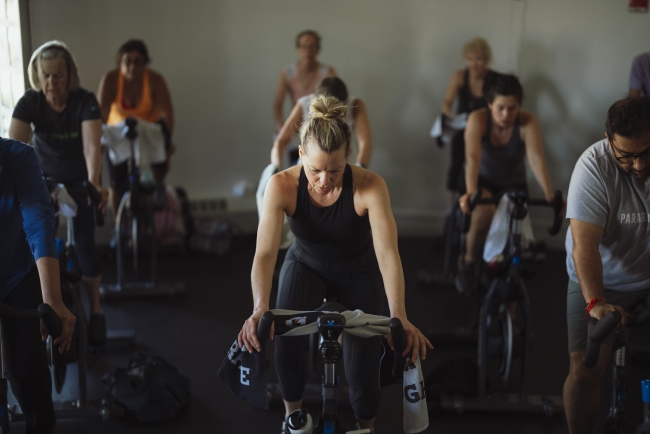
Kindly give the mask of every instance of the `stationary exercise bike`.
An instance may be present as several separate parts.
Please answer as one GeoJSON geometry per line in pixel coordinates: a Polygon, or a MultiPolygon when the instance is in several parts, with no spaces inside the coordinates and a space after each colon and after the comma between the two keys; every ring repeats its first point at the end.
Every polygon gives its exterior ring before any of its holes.
{"type": "MultiPolygon", "coordinates": [[[[82,189],[75,189],[52,178],[46,178],[46,184],[50,192],[57,217],[63,216],[66,220],[66,239],[57,238],[56,240],[60,270],[61,291],[65,304],[77,319],[73,336],[73,343],[69,351],[62,355],[52,347],[52,342],[48,341],[48,351],[51,361],[55,391],[60,394],[65,383],[68,364],[77,362],[78,372],[78,399],[71,404],[73,408],[85,408],[87,403],[87,359],[89,350],[88,345],[88,319],[80,297],[79,283],[81,276],[75,242],[73,219],[76,215],[76,204],[69,194],[74,193],[89,197],[95,211],[95,219],[97,226],[101,227],[104,223],[103,215],[97,208],[100,202],[100,198],[96,189],[88,181],[84,181],[82,189]]],[[[57,219],[57,229],[59,220],[57,219]]]]}
{"type": "MultiPolygon", "coordinates": [[[[99,208],[101,199],[95,187],[87,181],[83,181],[83,188],[76,188],[59,182],[53,178],[46,178],[46,184],[50,192],[57,217],[62,216],[66,219],[66,239],[57,238],[56,241],[59,258],[61,290],[64,302],[76,319],[73,341],[69,351],[61,354],[54,348],[52,340],[48,340],[48,355],[52,371],[54,387],[57,394],[61,394],[67,377],[67,365],[77,362],[77,399],[69,402],[54,402],[58,417],[65,418],[82,418],[99,416],[106,420],[113,411],[105,402],[91,406],[87,396],[87,375],[88,357],[91,351],[88,341],[88,329],[89,325],[86,311],[81,300],[79,284],[81,277],[75,240],[73,219],[76,215],[76,204],[70,194],[89,198],[92,206],[97,227],[104,226],[104,217],[99,208]]],[[[135,333],[130,330],[110,331],[108,332],[107,341],[133,342],[135,333]]]]}
{"type": "MultiPolygon", "coordinates": [[[[116,237],[116,274],[117,280],[115,284],[103,284],[100,290],[103,299],[114,299],[134,297],[161,296],[173,296],[184,295],[186,291],[185,282],[161,282],[156,278],[158,249],[154,220],[154,206],[152,198],[154,188],[152,172],[142,172],[137,156],[143,157],[144,149],[140,149],[137,118],[130,117],[125,120],[126,132],[125,136],[128,141],[127,161],[129,189],[122,197],[116,213],[115,229],[116,237]],[[144,280],[145,271],[140,259],[145,255],[149,257],[149,265],[148,275],[144,280]],[[126,265],[129,256],[131,260],[130,266],[126,265]]],[[[143,123],[148,128],[158,128],[163,131],[161,140],[164,140],[164,129],[163,125],[143,123]]],[[[150,146],[157,149],[165,145],[161,142],[150,146]]]]}
{"type": "MultiPolygon", "coordinates": [[[[625,434],[650,434],[650,379],[641,380],[642,396],[644,411],[644,421],[638,425],[630,423],[625,417],[625,403],[627,399],[627,383],[625,379],[625,370],[630,354],[628,343],[623,336],[617,336],[614,349],[612,367],[612,382],[611,401],[606,423],[608,433],[625,434]]],[[[587,345],[583,361],[584,366],[590,369],[594,367],[598,361],[601,343],[612,333],[621,321],[622,316],[619,311],[615,311],[606,316],[599,321],[594,318],[589,319],[587,345]]],[[[646,307],[644,309],[638,310],[628,317],[626,327],[637,327],[650,323],[650,308],[646,307]]],[[[624,329],[618,334],[622,335],[626,334],[624,329]]]]}
{"type": "MultiPolygon", "coordinates": [[[[561,402],[560,397],[534,396],[528,394],[526,373],[527,359],[532,350],[532,336],[529,300],[522,267],[522,222],[527,214],[527,205],[550,206],[554,208],[554,222],[548,233],[553,235],[559,232],[562,222],[561,212],[563,207],[562,193],[557,191],[552,205],[542,199],[529,199],[526,191],[511,191],[506,193],[513,205],[509,213],[509,232],[501,263],[491,268],[490,282],[486,294],[481,294],[477,322],[477,387],[478,393],[477,397],[441,396],[441,407],[461,412],[467,410],[522,411],[540,411],[551,417],[556,411],[556,402],[561,402]],[[509,394],[503,393],[512,380],[518,385],[518,394],[509,394]],[[515,372],[519,373],[514,379],[515,372]]],[[[498,200],[494,198],[481,199],[481,191],[477,190],[470,198],[470,210],[480,204],[495,204],[498,200]]]]}
{"type": "MultiPolygon", "coordinates": [[[[336,370],[336,365],[343,357],[342,333],[346,325],[346,318],[340,313],[345,310],[336,303],[328,303],[317,310],[322,311],[316,320],[316,327],[320,337],[320,342],[318,348],[318,355],[324,366],[321,386],[323,403],[322,410],[317,423],[314,425],[310,414],[304,409],[296,410],[289,415],[287,422],[287,428],[291,434],[354,434],[370,433],[369,429],[354,430],[350,431],[343,428],[337,416],[337,392],[339,385],[339,380],[336,370]]],[[[268,311],[263,314],[258,325],[258,338],[262,343],[267,339],[271,326],[275,324],[277,336],[279,330],[286,327],[285,319],[276,319],[272,311],[268,311]]],[[[394,343],[396,356],[400,358],[406,342],[402,325],[400,320],[396,318],[391,318],[389,324],[394,343]]]]}

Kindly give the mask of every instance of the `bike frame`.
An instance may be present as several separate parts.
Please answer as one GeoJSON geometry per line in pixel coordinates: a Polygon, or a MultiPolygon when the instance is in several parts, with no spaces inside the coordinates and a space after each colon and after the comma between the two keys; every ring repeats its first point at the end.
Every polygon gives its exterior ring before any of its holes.
{"type": "MultiPolygon", "coordinates": [[[[627,383],[625,379],[625,371],[627,359],[627,349],[628,343],[616,337],[616,349],[613,354],[611,403],[606,422],[607,428],[610,432],[623,433],[621,434],[640,432],[625,419],[624,405],[627,399],[627,383]]],[[[621,321],[621,312],[615,311],[606,316],[599,321],[594,318],[590,319],[588,331],[587,347],[583,359],[583,364],[588,368],[593,368],[596,364],[599,355],[601,342],[605,340],[621,321]]],[[[650,308],[646,307],[628,318],[627,327],[641,326],[650,322],[650,308]]],[[[648,428],[641,424],[638,429],[648,428]]]]}
{"type": "MultiPolygon", "coordinates": [[[[478,365],[478,385],[479,399],[484,400],[488,399],[488,369],[487,364],[489,345],[487,332],[488,322],[495,319],[490,317],[496,315],[501,326],[501,335],[502,341],[500,373],[503,387],[505,387],[510,377],[516,336],[513,324],[513,313],[516,312],[524,318],[516,318],[522,326],[519,331],[523,342],[520,354],[521,362],[519,396],[519,402],[524,403],[528,401],[526,368],[527,356],[530,351],[530,316],[529,297],[521,274],[522,252],[522,223],[528,212],[526,205],[550,205],[544,200],[529,199],[526,191],[511,191],[506,193],[513,204],[509,217],[509,234],[504,252],[506,253],[507,269],[498,276],[493,279],[479,312],[478,365]]],[[[556,211],[553,227],[548,231],[552,234],[558,233],[561,223],[558,217],[562,201],[561,191],[555,194],[554,207],[556,211]]],[[[470,209],[479,204],[497,204],[497,198],[480,199],[480,190],[470,198],[470,209]]]]}
{"type": "MultiPolygon", "coordinates": [[[[320,341],[318,353],[324,365],[324,371],[322,379],[322,394],[323,402],[322,409],[318,422],[312,430],[312,434],[344,434],[350,431],[344,431],[338,419],[337,402],[336,396],[340,380],[336,372],[336,366],[343,356],[342,333],[346,324],[345,317],[339,313],[330,312],[331,305],[326,308],[327,304],[316,310],[328,311],[318,315],[316,323],[320,337],[320,341]]],[[[395,349],[396,358],[403,361],[401,354],[406,343],[404,332],[401,322],[396,318],[392,318],[389,323],[395,349]]],[[[273,312],[269,311],[263,314],[258,324],[257,334],[260,341],[264,343],[274,322],[273,312]]],[[[364,429],[351,432],[362,434],[371,432],[370,430],[364,429]]]]}

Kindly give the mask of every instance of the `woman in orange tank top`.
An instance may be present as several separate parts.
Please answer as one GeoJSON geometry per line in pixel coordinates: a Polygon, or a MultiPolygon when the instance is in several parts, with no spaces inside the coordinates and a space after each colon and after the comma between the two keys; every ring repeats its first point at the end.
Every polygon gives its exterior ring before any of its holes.
{"type": "MultiPolygon", "coordinates": [[[[150,61],[147,48],[141,40],[129,40],[119,48],[116,58],[118,67],[105,74],[101,79],[97,93],[103,122],[110,125],[116,125],[128,117],[135,117],[148,122],[156,122],[162,119],[171,135],[174,127],[173,111],[170,94],[164,79],[160,74],[148,68],[150,61]]],[[[108,161],[111,181],[111,192],[113,208],[117,209],[122,196],[128,190],[128,178],[126,163],[114,166],[108,161]]],[[[169,157],[174,151],[173,143],[167,151],[167,162],[151,166],[156,183],[161,184],[169,166],[169,157]]]]}

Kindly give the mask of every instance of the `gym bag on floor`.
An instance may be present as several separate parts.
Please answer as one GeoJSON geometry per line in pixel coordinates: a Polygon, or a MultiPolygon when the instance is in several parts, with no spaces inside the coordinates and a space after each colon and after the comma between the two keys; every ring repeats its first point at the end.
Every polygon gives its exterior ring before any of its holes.
{"type": "Polygon", "coordinates": [[[189,397],[190,385],[189,379],[180,373],[176,368],[160,357],[150,356],[141,351],[137,351],[132,354],[127,368],[117,368],[113,374],[107,374],[103,379],[110,396],[115,403],[123,406],[127,414],[134,416],[138,421],[147,422],[154,422],[167,420],[176,417],[180,411],[186,407],[189,397]]]}

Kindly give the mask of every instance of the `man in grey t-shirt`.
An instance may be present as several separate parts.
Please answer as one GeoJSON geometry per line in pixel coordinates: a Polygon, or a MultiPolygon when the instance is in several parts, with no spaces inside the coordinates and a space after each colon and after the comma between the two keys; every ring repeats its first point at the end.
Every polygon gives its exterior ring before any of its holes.
{"type": "Polygon", "coordinates": [[[650,302],[650,97],[633,97],[615,102],[607,112],[606,139],[595,143],[584,152],[577,163],[571,178],[567,203],[567,215],[570,225],[566,240],[568,274],[567,315],[570,361],[570,370],[564,386],[564,405],[570,433],[591,433],[599,408],[601,379],[607,367],[613,346],[612,338],[604,343],[596,366],[592,369],[585,368],[582,361],[586,345],[588,316],[600,319],[616,309],[623,314],[622,325],[626,325],[626,317],[638,304],[650,302]]]}

